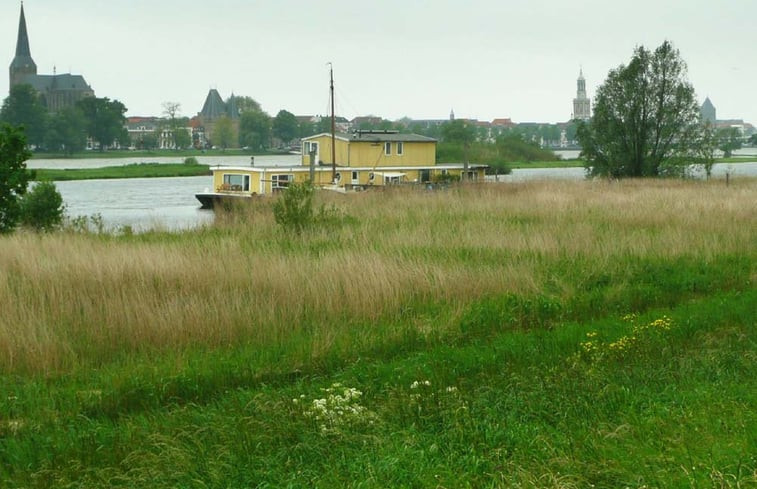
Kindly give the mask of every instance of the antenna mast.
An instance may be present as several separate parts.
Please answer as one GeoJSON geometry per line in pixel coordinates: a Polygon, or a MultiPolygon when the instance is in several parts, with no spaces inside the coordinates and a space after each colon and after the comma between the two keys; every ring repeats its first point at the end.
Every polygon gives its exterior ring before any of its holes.
{"type": "Polygon", "coordinates": [[[336,181],[335,144],[335,120],[334,97],[333,65],[329,62],[330,70],[330,92],[331,114],[331,146],[332,168],[332,183],[336,185],[336,181]]]}

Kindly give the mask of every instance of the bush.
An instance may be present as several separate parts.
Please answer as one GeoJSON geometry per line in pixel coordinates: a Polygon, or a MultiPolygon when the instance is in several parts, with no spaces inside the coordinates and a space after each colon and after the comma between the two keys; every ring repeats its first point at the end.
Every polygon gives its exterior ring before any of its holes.
{"type": "Polygon", "coordinates": [[[24,195],[20,201],[20,220],[22,225],[32,228],[38,231],[50,231],[57,228],[62,224],[65,206],[64,208],[63,200],[54,183],[50,182],[40,182],[33,187],[28,193],[24,195]]]}
{"type": "Polygon", "coordinates": [[[199,165],[199,163],[197,159],[195,157],[191,156],[186,158],[185,158],[183,162],[186,165],[199,165]]]}
{"type": "Polygon", "coordinates": [[[276,222],[284,228],[297,234],[301,234],[306,228],[312,226],[314,222],[313,203],[314,187],[308,182],[301,184],[291,184],[276,201],[273,206],[274,217],[276,222]]]}

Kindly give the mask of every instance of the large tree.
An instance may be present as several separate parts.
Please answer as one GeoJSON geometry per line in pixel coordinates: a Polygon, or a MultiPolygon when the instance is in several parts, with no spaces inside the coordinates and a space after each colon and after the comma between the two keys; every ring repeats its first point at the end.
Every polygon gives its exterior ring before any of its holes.
{"type": "Polygon", "coordinates": [[[655,176],[679,170],[693,153],[698,129],[699,109],[692,84],[688,83],[686,65],[679,53],[670,42],[666,41],[653,52],[649,51],[642,46],[636,49],[630,63],[611,70],[606,81],[598,89],[595,97],[594,114],[590,122],[579,126],[578,138],[590,174],[617,177],[632,177],[655,176]]]}
{"type": "Polygon", "coordinates": [[[45,147],[50,151],[61,151],[66,154],[69,155],[82,151],[86,146],[87,133],[86,126],[86,120],[80,108],[74,106],[65,108],[50,117],[48,128],[45,137],[45,147]]]}
{"type": "Polygon", "coordinates": [[[100,151],[104,151],[106,147],[110,146],[115,142],[123,139],[126,108],[122,103],[117,100],[112,101],[107,98],[102,98],[88,97],[78,102],[78,106],[82,111],[85,117],[87,130],[90,137],[99,143],[100,151]]]}
{"type": "Polygon", "coordinates": [[[234,138],[234,128],[231,119],[227,116],[221,116],[215,123],[212,133],[212,144],[224,150],[228,148],[233,144],[234,138]]]}
{"type": "Polygon", "coordinates": [[[271,134],[271,119],[269,115],[264,112],[251,110],[242,113],[240,117],[239,130],[239,141],[241,146],[249,148],[255,151],[264,151],[269,145],[271,134]]]}
{"type": "Polygon", "coordinates": [[[42,146],[44,141],[47,121],[47,112],[37,92],[31,85],[25,84],[12,86],[8,97],[4,101],[0,113],[0,120],[14,126],[24,126],[28,144],[35,146],[42,146]]]}
{"type": "Polygon", "coordinates": [[[287,144],[298,135],[298,122],[296,116],[290,112],[281,109],[273,120],[272,128],[273,136],[278,138],[285,144],[287,144]]]}
{"type": "Polygon", "coordinates": [[[0,234],[12,231],[17,224],[20,216],[20,209],[19,200],[26,192],[31,175],[26,168],[25,161],[32,155],[26,148],[27,144],[25,136],[22,130],[0,122],[0,234]]]}

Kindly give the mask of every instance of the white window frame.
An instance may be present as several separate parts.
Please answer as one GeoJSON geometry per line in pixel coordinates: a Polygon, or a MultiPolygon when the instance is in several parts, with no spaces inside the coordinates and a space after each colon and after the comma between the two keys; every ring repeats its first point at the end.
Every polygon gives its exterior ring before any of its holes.
{"type": "Polygon", "coordinates": [[[391,156],[391,142],[385,142],[384,146],[384,150],[385,156],[391,156]]]}
{"type": "Polygon", "coordinates": [[[404,146],[403,142],[400,141],[396,143],[396,153],[398,156],[402,156],[404,153],[404,146]]]}
{"type": "Polygon", "coordinates": [[[275,174],[271,176],[271,188],[274,190],[286,189],[294,180],[293,175],[289,174],[275,174]]]}
{"type": "Polygon", "coordinates": [[[246,174],[232,173],[224,173],[222,179],[223,177],[223,185],[235,186],[239,186],[241,188],[230,188],[230,190],[237,191],[250,191],[250,175],[246,174]],[[241,178],[241,184],[232,182],[232,177],[237,177],[241,178]]]}
{"type": "Polygon", "coordinates": [[[316,153],[316,157],[317,157],[319,148],[319,143],[316,141],[306,141],[304,142],[303,143],[303,154],[305,155],[309,155],[312,149],[316,153]]]}

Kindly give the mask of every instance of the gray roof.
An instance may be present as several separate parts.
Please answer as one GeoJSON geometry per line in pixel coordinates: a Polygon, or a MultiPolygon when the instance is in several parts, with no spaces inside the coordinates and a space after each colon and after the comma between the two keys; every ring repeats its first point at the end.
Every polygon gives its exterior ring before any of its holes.
{"type": "Polygon", "coordinates": [[[432,138],[416,134],[406,134],[389,131],[388,132],[378,131],[358,131],[346,136],[351,141],[386,142],[436,142],[436,140],[432,138]]]}
{"type": "Polygon", "coordinates": [[[211,89],[208,94],[200,114],[203,118],[211,120],[219,118],[225,115],[227,115],[226,106],[219,93],[216,89],[211,89]]]}
{"type": "Polygon", "coordinates": [[[68,90],[77,91],[87,91],[92,90],[85,80],[82,75],[60,74],[55,75],[27,75],[21,79],[21,83],[30,84],[37,92],[44,93],[54,91],[64,91],[68,90]]]}

